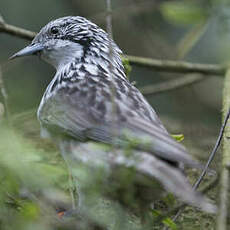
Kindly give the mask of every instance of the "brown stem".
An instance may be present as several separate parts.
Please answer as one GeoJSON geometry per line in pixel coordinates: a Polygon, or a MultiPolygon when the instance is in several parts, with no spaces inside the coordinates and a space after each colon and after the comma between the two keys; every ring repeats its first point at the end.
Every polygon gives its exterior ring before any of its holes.
{"type": "Polygon", "coordinates": [[[129,60],[130,64],[136,65],[139,66],[151,68],[157,71],[169,72],[184,73],[200,73],[206,75],[224,75],[227,67],[215,64],[207,64],[193,63],[182,61],[161,60],[149,58],[139,57],[127,55],[124,56],[129,60]]]}

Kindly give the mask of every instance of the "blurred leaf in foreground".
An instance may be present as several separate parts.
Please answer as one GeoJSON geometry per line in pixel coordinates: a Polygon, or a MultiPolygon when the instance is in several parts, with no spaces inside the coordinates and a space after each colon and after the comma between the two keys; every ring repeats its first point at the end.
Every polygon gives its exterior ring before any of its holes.
{"type": "Polygon", "coordinates": [[[48,229],[52,229],[51,224],[55,219],[55,206],[59,201],[69,203],[68,199],[60,185],[64,181],[68,181],[68,177],[66,171],[61,164],[57,164],[51,163],[43,150],[36,148],[29,140],[24,138],[12,128],[0,123],[0,185],[0,229],[48,229]]]}

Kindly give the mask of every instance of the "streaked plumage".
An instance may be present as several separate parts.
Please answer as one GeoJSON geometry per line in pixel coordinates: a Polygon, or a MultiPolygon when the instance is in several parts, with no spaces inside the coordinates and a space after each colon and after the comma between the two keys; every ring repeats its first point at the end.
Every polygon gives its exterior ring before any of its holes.
{"type": "MultiPolygon", "coordinates": [[[[104,175],[101,179],[103,183],[103,193],[109,187],[113,188],[112,184],[116,184],[113,198],[126,206],[133,206],[127,202],[125,197],[132,189],[137,206],[148,206],[160,193],[153,183],[155,179],[168,191],[172,192],[184,201],[212,212],[214,207],[202,196],[193,191],[182,172],[180,167],[182,163],[192,166],[199,165],[187,153],[184,147],[173,139],[166,130],[153,109],[136,87],[129,82],[125,75],[120,55],[121,51],[114,42],[109,40],[107,33],[93,23],[82,17],[65,17],[50,22],[41,30],[32,42],[32,44],[13,56],[14,57],[35,53],[54,66],[57,70],[43,97],[38,110],[38,118],[41,123],[43,134],[53,137],[58,143],[64,156],[69,163],[70,167],[77,167],[75,163],[86,165],[91,171],[96,172],[97,167],[103,165],[104,175]],[[134,171],[134,180],[125,187],[119,186],[120,177],[116,174],[121,170],[134,171]],[[111,150],[103,151],[91,146],[93,141],[114,145],[118,148],[115,152],[111,150]],[[128,147],[130,139],[139,142],[134,146],[136,150],[128,156],[120,149],[128,147]],[[110,45],[112,49],[112,57],[110,53],[110,45]]],[[[107,192],[111,195],[111,191],[107,192]]]]}

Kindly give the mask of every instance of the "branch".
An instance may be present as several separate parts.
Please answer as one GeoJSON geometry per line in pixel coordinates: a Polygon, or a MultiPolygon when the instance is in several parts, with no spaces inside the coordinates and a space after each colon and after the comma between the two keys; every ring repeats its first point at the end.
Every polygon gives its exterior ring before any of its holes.
{"type": "MultiPolygon", "coordinates": [[[[219,212],[217,218],[217,225],[216,229],[219,230],[226,230],[228,229],[227,225],[228,207],[228,196],[229,184],[229,180],[230,172],[229,174],[230,164],[230,140],[229,142],[230,134],[230,121],[228,120],[225,128],[223,140],[223,151],[221,169],[220,188],[219,195],[220,193],[219,201],[220,199],[219,212]]],[[[223,120],[224,118],[228,112],[230,107],[230,68],[229,68],[226,73],[224,84],[223,97],[223,120]]]]}
{"type": "Polygon", "coordinates": [[[146,96],[162,93],[168,91],[170,91],[187,86],[197,83],[203,80],[204,78],[202,75],[192,74],[191,75],[184,77],[177,78],[175,79],[160,83],[143,87],[139,89],[142,93],[142,94],[146,96]]]}
{"type": "Polygon", "coordinates": [[[32,40],[35,37],[36,33],[28,30],[8,24],[3,21],[1,21],[0,24],[0,33],[2,32],[18,37],[23,38],[28,40],[32,40]]]}
{"type": "Polygon", "coordinates": [[[215,64],[205,64],[193,63],[181,61],[161,60],[148,58],[125,55],[125,57],[129,60],[130,64],[146,67],[154,69],[158,71],[168,72],[185,73],[200,73],[206,75],[224,75],[227,67],[215,64]]]}
{"type": "MultiPolygon", "coordinates": [[[[204,64],[185,62],[181,61],[161,60],[148,58],[125,55],[125,57],[129,59],[130,64],[150,68],[159,71],[165,72],[186,73],[200,73],[206,75],[224,75],[226,71],[226,66],[219,65],[215,64],[204,64]]],[[[29,40],[32,40],[36,34],[36,33],[25,29],[8,24],[1,20],[0,23],[0,33],[6,33],[11,35],[29,40]]]]}

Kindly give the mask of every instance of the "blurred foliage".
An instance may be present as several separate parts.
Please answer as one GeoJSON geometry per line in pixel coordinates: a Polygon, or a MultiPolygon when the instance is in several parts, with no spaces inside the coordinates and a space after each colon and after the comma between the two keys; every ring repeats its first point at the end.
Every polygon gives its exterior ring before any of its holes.
{"type": "Polygon", "coordinates": [[[160,8],[162,14],[166,20],[170,23],[177,25],[185,26],[192,25],[193,27],[186,33],[178,44],[178,57],[183,58],[196,44],[204,33],[207,27],[206,26],[210,13],[210,8],[206,7],[204,8],[201,2],[193,1],[195,2],[188,1],[168,1],[162,4],[160,8]]]}
{"type": "Polygon", "coordinates": [[[161,4],[161,11],[166,20],[170,22],[171,23],[179,24],[183,25],[201,23],[199,22],[206,19],[207,10],[201,7],[202,6],[197,3],[199,2],[185,1],[166,1],[165,3],[161,4]]]}
{"type": "Polygon", "coordinates": [[[0,122],[0,169],[1,173],[0,178],[1,187],[0,192],[0,229],[30,229],[34,225],[33,229],[54,229],[49,226],[51,220],[46,220],[53,215],[55,221],[55,204],[58,200],[65,205],[69,203],[69,199],[66,193],[68,186],[68,176],[64,166],[56,156],[55,158],[56,153],[54,152],[49,155],[43,150],[38,148],[30,141],[26,138],[24,138],[14,129],[0,122]]]}
{"type": "Polygon", "coordinates": [[[178,44],[178,58],[180,58],[180,59],[186,56],[189,52],[196,44],[205,32],[207,28],[207,22],[205,21],[201,21],[200,23],[194,26],[193,27],[192,29],[188,31],[178,44]]]}

